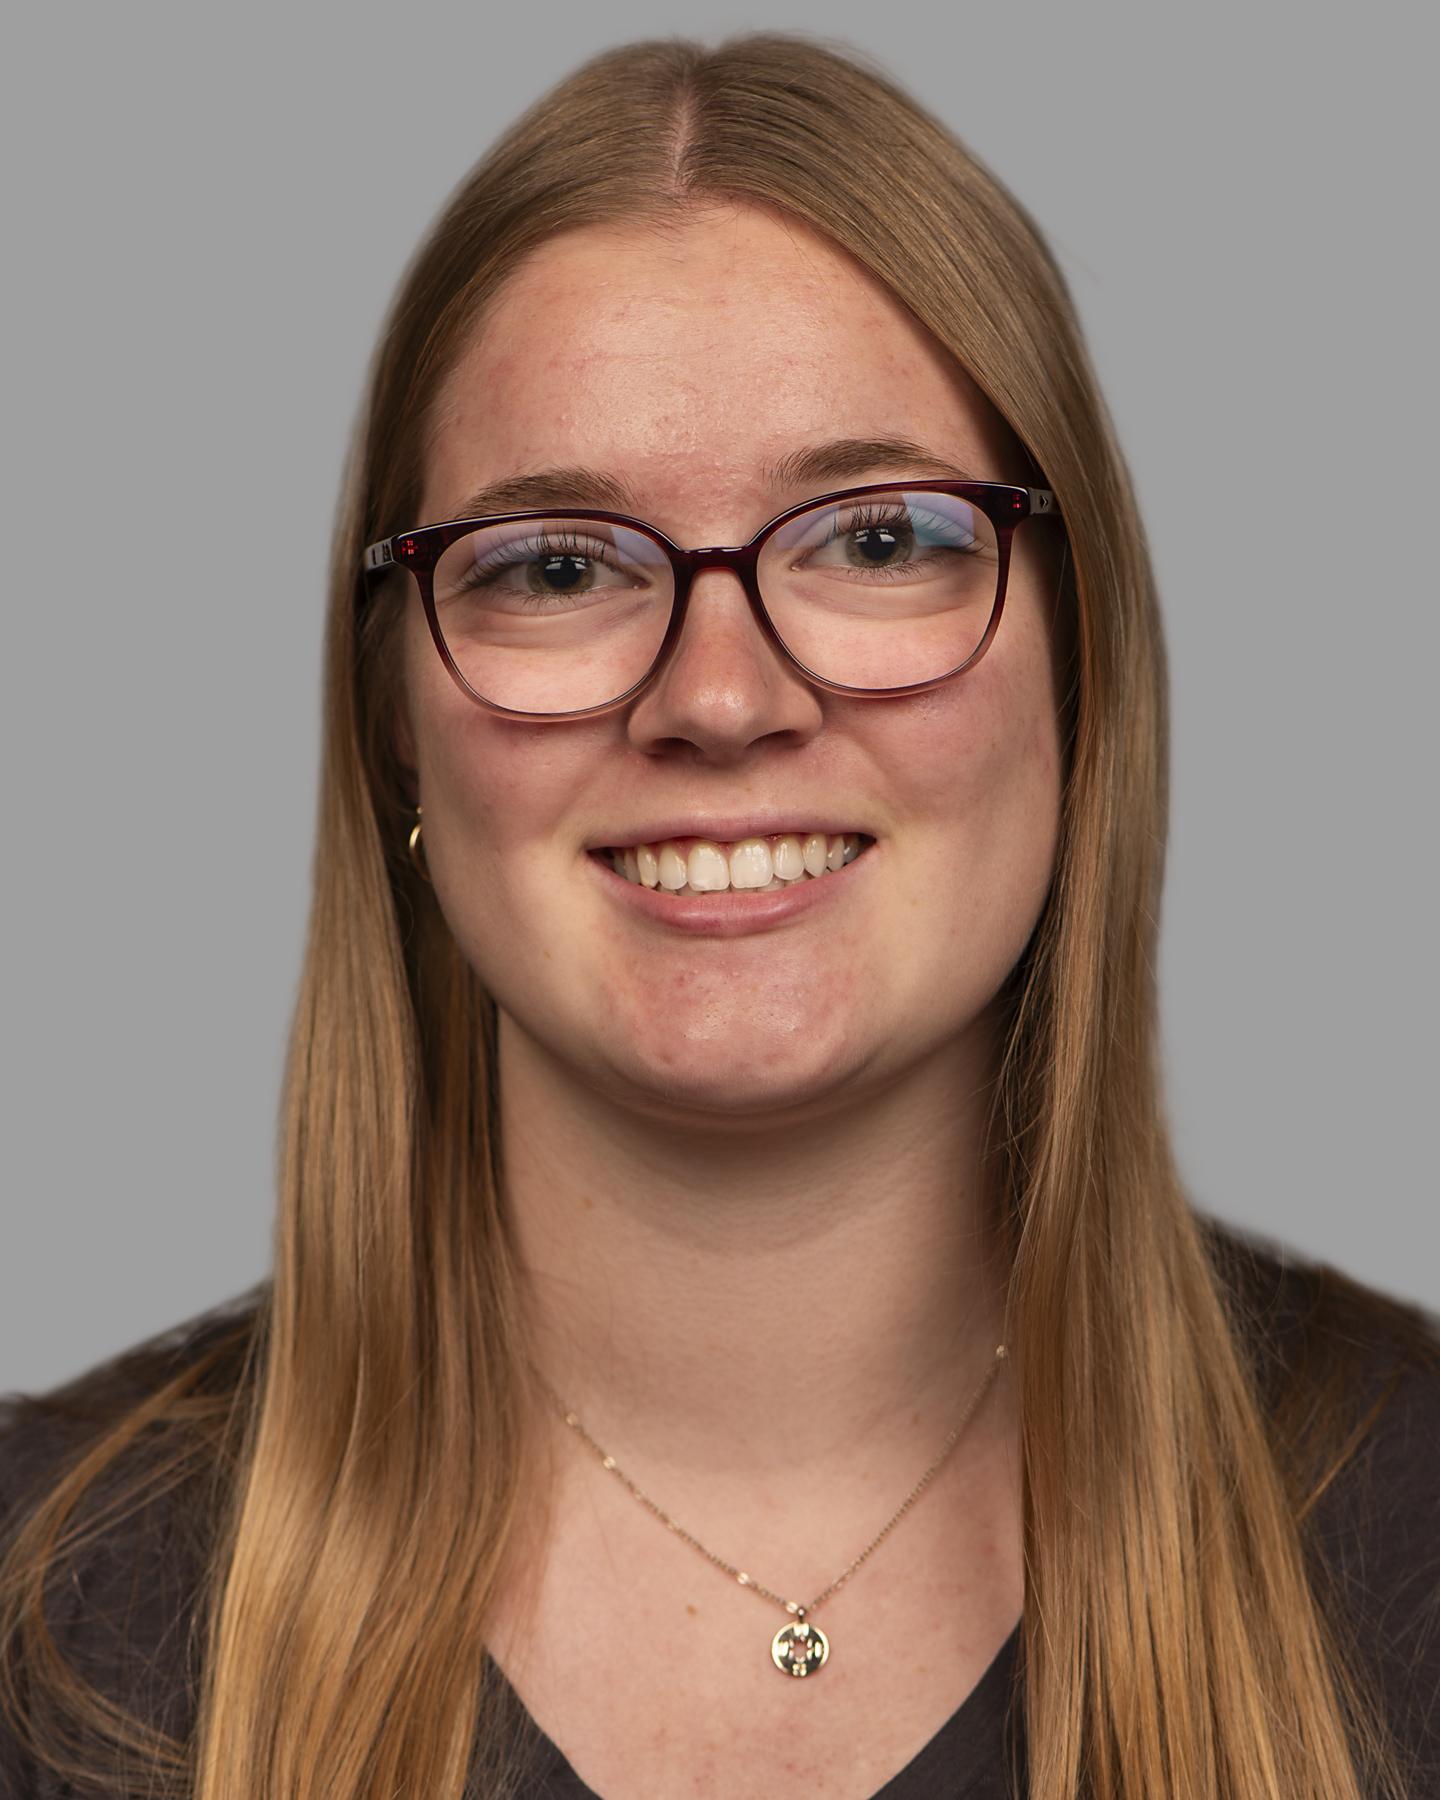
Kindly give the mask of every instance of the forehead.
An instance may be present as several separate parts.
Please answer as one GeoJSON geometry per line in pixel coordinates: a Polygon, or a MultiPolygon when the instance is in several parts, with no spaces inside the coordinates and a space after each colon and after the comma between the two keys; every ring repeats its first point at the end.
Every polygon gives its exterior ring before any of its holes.
{"type": "Polygon", "coordinates": [[[709,209],[677,227],[588,226],[548,240],[515,269],[479,320],[436,398],[426,468],[427,517],[442,517],[479,485],[549,466],[589,465],[610,469],[654,508],[691,506],[701,487],[717,507],[764,508],[762,472],[803,445],[832,438],[906,438],[928,444],[984,477],[1015,478],[1009,433],[957,362],[881,282],[842,249],[798,221],[756,208],[709,209]]]}

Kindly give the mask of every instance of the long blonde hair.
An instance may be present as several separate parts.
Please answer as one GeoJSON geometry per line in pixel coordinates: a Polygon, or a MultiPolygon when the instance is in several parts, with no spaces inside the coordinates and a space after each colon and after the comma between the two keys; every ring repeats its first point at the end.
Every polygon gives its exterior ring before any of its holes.
{"type": "MultiPolygon", "coordinates": [[[[1056,493],[1067,524],[1070,666],[1062,843],[1048,908],[1012,983],[990,1143],[1010,1262],[1012,1341],[1022,1432],[1026,1592],[1021,1647],[1030,1790],[1036,1800],[1227,1796],[1242,1800],[1352,1800],[1384,1789],[1384,1742],[1307,1573],[1302,1520],[1339,1443],[1274,1442],[1203,1228],[1177,1181],[1159,1099],[1154,975],[1166,808],[1166,683],[1158,612],[1142,527],[1061,274],[1025,211],[947,131],[856,54],[767,33],[708,48],[674,39],[601,54],[532,107],[458,188],[405,274],[371,371],[334,538],[326,637],[323,759],[308,941],[285,1078],[274,1271],[250,1318],[123,1415],[25,1522],[6,1567],[7,1642],[44,1684],[147,1775],[196,1800],[458,1800],[473,1758],[484,1795],[506,1792],[505,1693],[483,1651],[486,1615],[519,1530],[519,1292],[496,1171],[494,1008],[406,857],[407,792],[394,741],[402,592],[363,593],[357,575],[363,544],[415,523],[431,400],[485,304],[529,250],[567,226],[678,215],[698,202],[740,198],[798,215],[868,265],[974,377],[1056,493]],[[94,1482],[157,1432],[173,1454],[146,1492],[209,1470],[201,1490],[217,1511],[197,1731],[182,1745],[86,1698],[44,1648],[45,1571],[84,1541],[68,1523],[94,1482]]],[[[45,1754],[78,1767],[77,1741],[55,1726],[45,1754]]]]}

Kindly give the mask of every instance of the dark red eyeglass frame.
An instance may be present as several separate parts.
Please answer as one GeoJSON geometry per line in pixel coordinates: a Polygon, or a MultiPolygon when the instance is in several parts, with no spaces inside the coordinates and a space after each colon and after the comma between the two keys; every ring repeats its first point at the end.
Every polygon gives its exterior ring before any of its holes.
{"type": "Polygon", "coordinates": [[[398,533],[366,548],[362,571],[367,581],[394,566],[408,570],[418,585],[432,639],[449,673],[467,696],[493,713],[516,720],[561,722],[603,714],[629,702],[652,682],[676,649],[684,623],[694,576],[706,570],[729,569],[739,577],[760,630],[783,658],[813,684],[828,692],[863,698],[901,697],[928,691],[964,673],[978,662],[993,640],[1003,611],[1013,531],[1027,517],[1060,518],[1053,492],[1045,488],[924,478],[862,485],[812,497],[771,518],[745,545],[684,549],[646,521],[610,511],[580,507],[554,506],[447,521],[398,533]],[[979,644],[961,665],[916,684],[876,689],[855,687],[830,681],[805,666],[784,643],[763,604],[757,574],[759,556],[768,537],[788,521],[815,507],[868,495],[901,492],[933,492],[967,500],[987,516],[997,532],[997,589],[991,615],[979,644]],[[582,709],[563,712],[531,712],[506,707],[475,691],[455,664],[439,626],[433,592],[433,573],[445,549],[479,527],[557,516],[573,520],[618,525],[647,537],[666,554],[674,571],[674,590],[667,629],[649,669],[626,691],[612,700],[582,709]]]}

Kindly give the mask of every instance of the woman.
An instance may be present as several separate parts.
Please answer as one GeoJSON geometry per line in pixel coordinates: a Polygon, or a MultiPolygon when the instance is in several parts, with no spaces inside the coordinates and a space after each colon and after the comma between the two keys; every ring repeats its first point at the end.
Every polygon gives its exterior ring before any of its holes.
{"type": "Polygon", "coordinates": [[[1164,817],[1165,703],[1159,623],[1140,528],[1061,278],[1025,214],[948,134],[879,76],[803,41],[765,35],[708,51],[672,41],[603,55],[537,105],[465,181],[408,271],[377,357],[336,539],[328,633],[324,776],[310,939],[286,1082],[281,1205],[273,1282],[62,1392],[10,1408],[6,1687],[11,1788],[47,1796],[86,1771],[100,1788],[232,1797],[654,1793],[675,1783],[746,1797],[793,1779],[846,1800],[948,1794],[1339,1797],[1433,1792],[1435,1689],[1437,1339],[1418,1312],[1218,1229],[1185,1203],[1157,1096],[1153,970],[1164,817]]]}

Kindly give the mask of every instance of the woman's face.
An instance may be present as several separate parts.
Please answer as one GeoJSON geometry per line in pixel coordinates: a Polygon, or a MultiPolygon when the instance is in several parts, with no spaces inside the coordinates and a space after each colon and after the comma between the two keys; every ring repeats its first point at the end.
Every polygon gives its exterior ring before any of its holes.
{"type": "MultiPolygon", "coordinates": [[[[983,1048],[986,1010],[1029,939],[1051,879],[1059,814],[1061,759],[1050,629],[1054,563],[1035,523],[1017,531],[1003,620],[988,653],[965,676],[914,697],[864,701],[817,690],[762,637],[736,575],[710,570],[697,577],[680,646],[654,683],[626,707],[586,720],[532,724],[495,716],[465,697],[441,663],[413,593],[406,626],[404,759],[415,769],[434,892],[460,948],[513,1025],[582,1083],[649,1116],[819,1117],[945,1053],[983,1048]],[[756,930],[684,931],[637,895],[594,851],[677,830],[729,839],[818,824],[876,841],[838,874],[822,875],[807,905],[756,930]]],[[[675,233],[588,226],[549,240],[508,281],[439,395],[419,520],[461,517],[476,490],[518,475],[586,467],[631,494],[631,511],[686,547],[741,544],[781,509],[834,488],[949,472],[934,457],[990,480],[1023,480],[1005,427],[958,366],[891,294],[845,253],[800,223],[747,207],[703,211],[675,233]],[[840,441],[906,440],[922,452],[844,453],[800,485],[771,485],[774,464],[840,441]]],[[[736,893],[731,908],[769,901],[736,893]]]]}

